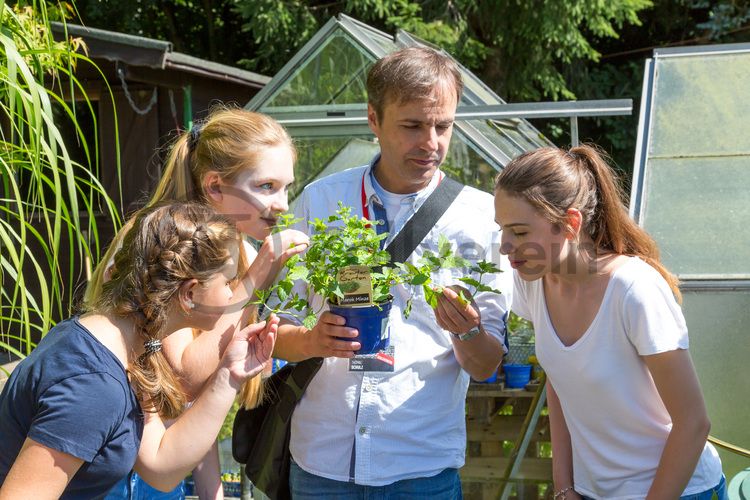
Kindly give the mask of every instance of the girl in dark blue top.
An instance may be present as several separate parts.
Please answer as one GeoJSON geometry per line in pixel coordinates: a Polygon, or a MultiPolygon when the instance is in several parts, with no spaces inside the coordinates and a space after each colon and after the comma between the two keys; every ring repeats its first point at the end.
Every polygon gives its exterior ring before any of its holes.
{"type": "Polygon", "coordinates": [[[228,346],[218,368],[197,400],[184,414],[185,398],[178,381],[161,352],[161,339],[182,328],[211,329],[231,302],[239,261],[239,240],[234,224],[201,203],[172,203],[142,210],[116,256],[111,280],[105,284],[100,298],[88,313],[59,323],[43,339],[35,350],[15,368],[0,397],[0,498],[101,498],[133,468],[157,489],[171,490],[200,460],[213,443],[243,381],[259,373],[272,352],[278,320],[274,318],[241,330],[228,346]],[[178,417],[167,430],[162,420],[178,417]]]}

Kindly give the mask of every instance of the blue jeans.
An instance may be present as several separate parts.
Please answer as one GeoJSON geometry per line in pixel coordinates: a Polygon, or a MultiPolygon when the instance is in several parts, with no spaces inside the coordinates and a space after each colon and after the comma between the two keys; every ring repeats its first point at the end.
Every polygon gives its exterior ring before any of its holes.
{"type": "Polygon", "coordinates": [[[720,482],[714,487],[710,489],[703,492],[690,495],[687,495],[680,497],[680,500],[711,500],[714,498],[714,494],[716,495],[715,499],[722,500],[727,500],[726,481],[725,477],[723,474],[720,482]]]}
{"type": "Polygon", "coordinates": [[[173,490],[169,492],[162,492],[150,486],[135,472],[131,470],[131,473],[116,484],[109,492],[104,500],[185,500],[185,495],[183,487],[183,483],[181,483],[173,490]]]}
{"type": "Polygon", "coordinates": [[[293,500],[310,500],[315,499],[338,500],[409,500],[413,499],[448,500],[463,500],[461,486],[457,469],[449,468],[432,477],[401,480],[386,486],[367,486],[332,480],[311,474],[305,471],[292,460],[290,471],[290,488],[293,500]]]}
{"type": "MultiPolygon", "coordinates": [[[[714,487],[702,492],[694,494],[682,496],[679,500],[712,500],[715,494],[717,500],[727,500],[726,480],[723,474],[720,482],[714,487]]],[[[587,497],[583,496],[583,500],[592,500],[587,497]]]]}

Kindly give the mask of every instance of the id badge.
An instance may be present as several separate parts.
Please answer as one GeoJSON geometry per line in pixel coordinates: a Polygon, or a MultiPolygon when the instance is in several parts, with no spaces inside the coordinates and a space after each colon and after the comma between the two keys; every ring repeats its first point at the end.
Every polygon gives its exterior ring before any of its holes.
{"type": "Polygon", "coordinates": [[[375,353],[369,354],[355,355],[355,357],[349,359],[349,372],[393,372],[395,363],[395,345],[390,345],[384,349],[375,353]]]}

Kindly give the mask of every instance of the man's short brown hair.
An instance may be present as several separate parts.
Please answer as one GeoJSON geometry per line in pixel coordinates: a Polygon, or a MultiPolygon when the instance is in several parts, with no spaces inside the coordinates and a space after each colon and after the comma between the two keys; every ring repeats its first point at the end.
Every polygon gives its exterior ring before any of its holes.
{"type": "Polygon", "coordinates": [[[447,55],[427,47],[409,47],[394,52],[377,61],[368,72],[367,80],[368,102],[375,109],[378,119],[382,119],[383,110],[388,102],[402,103],[417,100],[429,100],[438,99],[446,89],[455,91],[458,103],[463,89],[463,83],[458,65],[447,55]]]}

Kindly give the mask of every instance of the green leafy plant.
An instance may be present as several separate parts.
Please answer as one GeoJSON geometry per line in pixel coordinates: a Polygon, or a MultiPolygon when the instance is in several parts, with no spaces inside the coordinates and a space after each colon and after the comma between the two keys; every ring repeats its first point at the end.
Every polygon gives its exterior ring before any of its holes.
{"type": "MultiPolygon", "coordinates": [[[[0,11],[0,148],[0,349],[20,358],[29,354],[40,337],[58,320],[69,315],[73,309],[73,287],[80,278],[86,260],[96,260],[99,250],[98,224],[120,224],[117,208],[98,179],[99,158],[97,138],[86,137],[78,122],[81,107],[93,114],[93,103],[85,93],[83,83],[75,77],[76,64],[83,63],[97,71],[96,66],[85,55],[83,42],[66,36],[63,40],[55,40],[51,30],[53,20],[62,21],[73,6],[65,2],[5,2],[0,11]],[[75,131],[75,138],[85,154],[85,165],[75,162],[69,153],[70,144],[64,144],[62,130],[64,126],[75,131]]],[[[112,97],[106,91],[101,98],[112,97]]]]}
{"type": "MultiPolygon", "coordinates": [[[[435,308],[443,287],[433,284],[432,274],[440,269],[463,268],[477,277],[466,276],[458,279],[470,287],[468,298],[462,290],[457,291],[460,300],[466,305],[476,291],[501,292],[482,283],[482,277],[488,273],[500,272],[493,263],[481,261],[474,264],[455,254],[449,241],[442,234],[439,239],[437,253],[425,251],[417,264],[390,262],[390,254],[381,248],[381,242],[388,237],[387,233],[378,234],[375,227],[376,223],[352,214],[352,209],[340,203],[336,213],[323,220],[317,218],[309,222],[313,230],[309,246],[305,253],[293,256],[286,264],[286,275],[269,289],[256,291],[258,299],[254,304],[264,303],[270,312],[290,314],[300,318],[306,327],[311,328],[316,324],[320,310],[314,310],[306,298],[317,294],[325,298],[329,303],[338,304],[348,290],[349,283],[340,283],[338,279],[339,270],[347,266],[365,266],[370,269],[372,285],[372,302],[377,305],[390,300],[392,287],[401,284],[423,286],[427,303],[435,308]],[[303,282],[306,288],[305,293],[301,295],[293,290],[296,282],[303,282]]],[[[289,214],[281,217],[278,229],[283,229],[299,221],[289,214]]],[[[404,316],[408,317],[411,311],[411,298],[404,309],[404,316]]]]}

